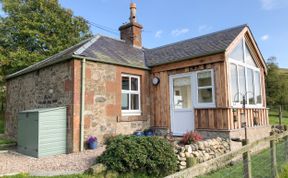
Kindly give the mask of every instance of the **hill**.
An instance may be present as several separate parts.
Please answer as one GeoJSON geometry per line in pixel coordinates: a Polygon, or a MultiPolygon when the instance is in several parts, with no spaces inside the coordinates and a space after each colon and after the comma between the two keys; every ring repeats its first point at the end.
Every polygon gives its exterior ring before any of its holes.
{"type": "Polygon", "coordinates": [[[287,77],[288,80],[288,68],[279,68],[279,70],[281,74],[282,75],[286,77],[287,77]]]}

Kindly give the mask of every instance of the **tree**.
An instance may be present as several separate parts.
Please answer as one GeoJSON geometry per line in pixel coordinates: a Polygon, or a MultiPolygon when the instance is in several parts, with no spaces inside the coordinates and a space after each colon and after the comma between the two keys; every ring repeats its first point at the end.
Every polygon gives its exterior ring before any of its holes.
{"type": "Polygon", "coordinates": [[[280,75],[278,65],[276,62],[276,57],[270,57],[269,59],[268,57],[267,64],[268,74],[266,78],[266,85],[267,103],[270,105],[274,105],[278,103],[279,93],[278,91],[281,89],[279,81],[280,77],[280,75]]]}
{"type": "Polygon", "coordinates": [[[4,97],[5,88],[4,87],[4,76],[10,73],[17,71],[56,53],[75,44],[84,39],[91,36],[90,30],[86,20],[78,16],[74,16],[71,10],[61,7],[57,0],[0,0],[5,16],[0,18],[0,104],[4,97]]]}
{"type": "Polygon", "coordinates": [[[282,115],[282,111],[283,105],[287,104],[288,102],[288,81],[287,76],[283,75],[280,70],[276,61],[277,61],[276,57],[270,57],[267,62],[268,72],[268,74],[266,78],[266,88],[267,104],[270,105],[278,105],[279,107],[279,123],[281,126],[282,115]]]}
{"type": "Polygon", "coordinates": [[[7,16],[5,17],[0,17],[0,62],[2,75],[10,73],[28,66],[60,51],[71,46],[88,37],[91,36],[87,22],[82,17],[74,16],[72,11],[61,7],[57,0],[9,0],[0,0],[2,4],[3,10],[7,16]]]}

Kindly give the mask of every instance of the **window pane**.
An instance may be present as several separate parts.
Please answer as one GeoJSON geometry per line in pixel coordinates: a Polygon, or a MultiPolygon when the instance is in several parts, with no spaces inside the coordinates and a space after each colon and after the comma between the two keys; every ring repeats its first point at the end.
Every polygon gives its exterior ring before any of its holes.
{"type": "Polygon", "coordinates": [[[204,89],[198,89],[198,102],[201,103],[209,103],[213,102],[212,99],[212,88],[208,88],[204,89]]]}
{"type": "Polygon", "coordinates": [[[132,77],[131,80],[131,90],[136,91],[138,91],[138,78],[136,78],[132,77]]]}
{"type": "Polygon", "coordinates": [[[239,60],[238,61],[244,62],[244,57],[243,46],[243,42],[241,39],[241,41],[238,45],[230,55],[230,59],[231,58],[235,60],[239,60]]]}
{"type": "Polygon", "coordinates": [[[259,72],[255,72],[255,93],[257,104],[261,104],[262,102],[261,87],[260,73],[259,72]]]}
{"type": "Polygon", "coordinates": [[[212,86],[211,71],[206,71],[208,72],[201,72],[197,74],[198,82],[198,87],[207,86],[212,86]]]}
{"type": "Polygon", "coordinates": [[[189,77],[184,77],[182,78],[178,78],[173,80],[174,94],[173,99],[174,97],[174,105],[175,109],[191,108],[192,104],[191,99],[191,78],[189,77]]]}
{"type": "Polygon", "coordinates": [[[256,67],[256,65],[253,58],[252,57],[251,53],[247,45],[245,43],[245,47],[246,59],[246,63],[249,65],[256,67]]]}
{"type": "Polygon", "coordinates": [[[122,94],[122,107],[121,105],[122,110],[129,110],[129,94],[123,93],[122,94]]]}
{"type": "Polygon", "coordinates": [[[137,94],[131,94],[131,110],[139,110],[139,95],[137,94]]]}
{"type": "Polygon", "coordinates": [[[254,92],[253,77],[253,70],[251,69],[247,69],[247,86],[248,84],[247,89],[248,87],[247,95],[249,104],[255,104],[254,97],[254,92]]]}
{"type": "Polygon", "coordinates": [[[237,69],[236,65],[232,64],[230,64],[230,85],[231,95],[232,101],[233,103],[238,102],[239,102],[238,87],[238,78],[237,69]]]}
{"type": "Polygon", "coordinates": [[[240,97],[240,101],[242,104],[243,99],[243,95],[247,94],[246,93],[246,87],[245,72],[245,68],[242,66],[238,66],[239,78],[239,92],[241,93],[240,97]]]}
{"type": "Polygon", "coordinates": [[[124,77],[123,75],[122,80],[122,90],[129,90],[129,77],[124,77]]]}

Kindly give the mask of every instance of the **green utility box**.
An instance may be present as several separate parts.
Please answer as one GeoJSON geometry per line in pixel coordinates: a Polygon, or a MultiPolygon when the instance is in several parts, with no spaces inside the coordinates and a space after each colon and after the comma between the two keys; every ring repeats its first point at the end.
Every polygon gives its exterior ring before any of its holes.
{"type": "Polygon", "coordinates": [[[57,108],[47,108],[31,110],[23,111],[18,114],[18,119],[17,148],[18,152],[29,156],[38,157],[36,158],[47,156],[62,154],[66,154],[67,137],[66,139],[67,131],[66,107],[59,107],[57,108]]]}

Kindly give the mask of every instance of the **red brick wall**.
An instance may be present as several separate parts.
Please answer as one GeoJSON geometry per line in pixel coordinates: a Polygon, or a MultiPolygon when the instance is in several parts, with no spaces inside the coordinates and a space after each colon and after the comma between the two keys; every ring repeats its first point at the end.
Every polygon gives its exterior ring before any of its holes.
{"type": "Polygon", "coordinates": [[[72,83],[73,97],[72,95],[73,101],[73,107],[72,105],[73,113],[73,119],[71,120],[72,128],[71,132],[73,141],[72,147],[70,147],[70,148],[72,152],[76,152],[79,151],[80,145],[80,117],[81,97],[81,61],[79,60],[73,60],[72,64],[73,66],[71,71],[72,73],[72,77],[73,85],[72,83]]]}

